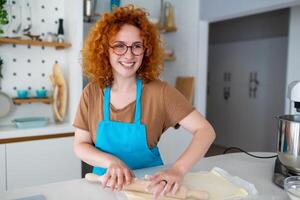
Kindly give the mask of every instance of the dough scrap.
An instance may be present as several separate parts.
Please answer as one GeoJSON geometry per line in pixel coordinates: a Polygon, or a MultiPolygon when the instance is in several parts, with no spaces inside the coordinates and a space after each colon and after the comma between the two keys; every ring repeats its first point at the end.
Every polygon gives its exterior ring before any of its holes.
{"type": "MultiPolygon", "coordinates": [[[[209,200],[222,200],[240,197],[245,197],[249,194],[245,189],[237,187],[218,173],[212,169],[210,172],[204,172],[188,173],[185,177],[182,184],[186,186],[190,189],[207,191],[209,194],[209,200]]],[[[153,198],[152,194],[141,193],[137,192],[125,191],[126,197],[127,195],[128,200],[152,200],[153,198]]],[[[159,200],[179,200],[174,198],[164,197],[159,200]]],[[[187,198],[191,200],[193,198],[187,198]]]]}

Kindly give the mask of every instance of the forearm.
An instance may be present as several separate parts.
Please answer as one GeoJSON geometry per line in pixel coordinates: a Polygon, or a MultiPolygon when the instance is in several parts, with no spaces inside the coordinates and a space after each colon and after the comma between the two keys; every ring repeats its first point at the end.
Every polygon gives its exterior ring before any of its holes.
{"type": "Polygon", "coordinates": [[[193,136],[192,140],[188,147],[175,163],[173,164],[172,168],[178,170],[183,174],[185,174],[192,169],[192,168],[200,159],[204,157],[205,154],[214,140],[215,138],[215,133],[212,127],[210,125],[205,128],[200,129],[195,132],[193,136]]]}
{"type": "Polygon", "coordinates": [[[109,154],[102,152],[90,144],[88,143],[78,143],[80,144],[75,144],[74,149],[77,156],[83,161],[92,166],[95,166],[104,168],[108,168],[108,167],[114,159],[115,161],[116,159],[117,158],[109,154]]]}

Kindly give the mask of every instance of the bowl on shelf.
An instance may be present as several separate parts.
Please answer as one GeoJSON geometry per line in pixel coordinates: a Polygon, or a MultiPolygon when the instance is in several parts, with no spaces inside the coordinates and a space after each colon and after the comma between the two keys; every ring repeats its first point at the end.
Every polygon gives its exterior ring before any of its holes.
{"type": "Polygon", "coordinates": [[[28,98],[29,96],[29,91],[27,90],[17,90],[17,98],[24,99],[28,98]]]}
{"type": "Polygon", "coordinates": [[[47,90],[43,89],[38,90],[34,91],[36,92],[36,97],[39,98],[46,98],[47,96],[47,90]]]}
{"type": "Polygon", "coordinates": [[[300,200],[300,176],[291,176],[286,178],[285,177],[284,184],[284,189],[285,191],[288,195],[291,200],[300,200]]]}
{"type": "Polygon", "coordinates": [[[43,117],[26,117],[24,118],[17,118],[12,121],[18,129],[19,128],[32,128],[43,127],[47,125],[49,121],[49,118],[43,117]]]}

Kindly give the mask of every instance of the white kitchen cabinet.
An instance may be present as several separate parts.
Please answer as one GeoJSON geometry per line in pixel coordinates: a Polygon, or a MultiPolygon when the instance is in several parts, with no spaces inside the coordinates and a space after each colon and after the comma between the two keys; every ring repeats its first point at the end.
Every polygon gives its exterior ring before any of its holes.
{"type": "Polygon", "coordinates": [[[207,114],[207,118],[210,119],[210,122],[213,126],[217,135],[215,142],[217,144],[219,144],[224,141],[227,141],[226,128],[227,124],[226,123],[226,118],[229,116],[225,114],[228,108],[227,104],[230,102],[224,100],[223,93],[223,86],[220,84],[216,83],[214,84],[210,84],[209,88],[209,92],[207,104],[208,111],[207,114]]]}
{"type": "Polygon", "coordinates": [[[1,144],[0,147],[0,192],[2,192],[6,191],[6,168],[5,159],[6,161],[5,156],[5,144],[1,144]]]}
{"type": "Polygon", "coordinates": [[[227,147],[234,146],[239,147],[248,151],[274,151],[276,148],[276,143],[277,123],[275,117],[276,116],[284,113],[284,94],[285,72],[287,45],[287,41],[285,37],[276,37],[272,38],[262,39],[247,41],[241,41],[226,43],[214,44],[210,46],[209,67],[209,80],[208,85],[209,91],[207,99],[207,118],[215,128],[217,136],[214,144],[227,147]],[[250,74],[256,72],[259,83],[257,86],[256,96],[249,96],[249,88],[250,74]],[[230,87],[230,97],[226,100],[223,96],[225,87],[230,87]],[[230,81],[224,81],[224,72],[231,73],[230,81]]]}
{"type": "Polygon", "coordinates": [[[13,143],[6,144],[7,160],[7,190],[11,190],[34,185],[43,184],[60,181],[71,179],[81,178],[81,163],[79,159],[77,159],[73,151],[73,137],[65,137],[63,138],[47,139],[13,143]]]}

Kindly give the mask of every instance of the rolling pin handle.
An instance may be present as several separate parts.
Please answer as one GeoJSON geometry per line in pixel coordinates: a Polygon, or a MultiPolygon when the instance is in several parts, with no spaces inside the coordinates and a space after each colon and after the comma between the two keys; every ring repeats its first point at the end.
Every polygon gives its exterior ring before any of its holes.
{"type": "Polygon", "coordinates": [[[99,176],[95,174],[91,173],[87,173],[85,176],[85,179],[91,182],[98,182],[102,183],[102,179],[101,176],[99,176]]]}
{"type": "Polygon", "coordinates": [[[207,200],[209,199],[209,195],[208,192],[204,191],[190,190],[188,191],[187,192],[187,196],[185,197],[191,197],[195,199],[202,200],[207,200]]]}

